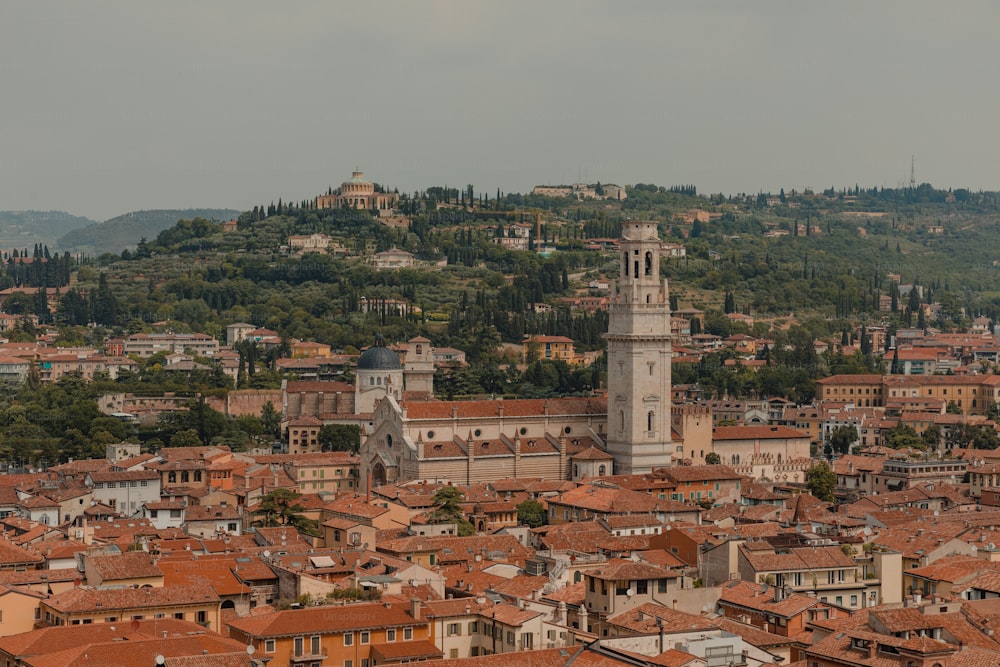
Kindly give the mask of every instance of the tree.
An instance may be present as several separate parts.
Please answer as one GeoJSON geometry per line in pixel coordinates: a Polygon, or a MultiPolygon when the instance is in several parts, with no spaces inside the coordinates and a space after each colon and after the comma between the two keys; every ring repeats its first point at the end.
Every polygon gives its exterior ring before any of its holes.
{"type": "Polygon", "coordinates": [[[360,442],[360,426],[352,424],[325,424],[320,428],[318,439],[323,451],[342,451],[357,452],[360,442]]]}
{"type": "Polygon", "coordinates": [[[857,441],[858,433],[855,427],[850,425],[842,425],[837,427],[831,432],[828,440],[828,444],[833,452],[840,454],[848,454],[851,446],[857,441]]]}
{"type": "Polygon", "coordinates": [[[518,521],[519,523],[534,528],[545,525],[547,516],[544,507],[540,502],[531,499],[527,499],[516,506],[518,521]]]}
{"type": "Polygon", "coordinates": [[[905,449],[910,448],[919,450],[923,450],[927,447],[924,442],[912,427],[904,425],[898,425],[889,429],[885,432],[884,443],[887,447],[894,449],[905,449]]]}
{"type": "Polygon", "coordinates": [[[473,526],[465,517],[460,505],[464,498],[463,492],[454,486],[444,486],[436,491],[432,499],[435,509],[431,511],[428,518],[431,524],[453,523],[457,525],[459,536],[471,536],[475,531],[473,526]]]}
{"type": "Polygon", "coordinates": [[[318,533],[318,522],[307,518],[302,514],[306,508],[298,502],[301,497],[301,493],[285,488],[277,488],[262,497],[254,514],[260,518],[254,520],[255,525],[269,527],[290,525],[303,532],[314,535],[318,533]]]}
{"type": "Polygon", "coordinates": [[[835,500],[834,491],[836,484],[836,475],[830,467],[824,460],[815,465],[806,472],[806,485],[812,495],[818,499],[827,502],[832,502],[835,500]]]}
{"type": "Polygon", "coordinates": [[[278,437],[281,419],[281,413],[277,411],[272,401],[267,401],[261,411],[261,420],[266,432],[273,437],[278,437]]]}
{"type": "Polygon", "coordinates": [[[718,453],[714,452],[709,452],[705,457],[705,463],[709,465],[716,465],[722,463],[721,457],[718,453]]]}
{"type": "Polygon", "coordinates": [[[204,444],[198,436],[197,430],[193,429],[187,429],[176,432],[170,437],[169,447],[191,447],[201,446],[204,444]]]}

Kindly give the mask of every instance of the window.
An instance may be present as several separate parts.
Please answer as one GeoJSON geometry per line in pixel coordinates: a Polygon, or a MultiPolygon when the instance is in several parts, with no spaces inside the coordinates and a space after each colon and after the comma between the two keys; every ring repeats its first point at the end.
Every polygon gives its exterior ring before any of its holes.
{"type": "Polygon", "coordinates": [[[667,579],[657,579],[657,592],[661,594],[667,593],[667,579]]]}
{"type": "Polygon", "coordinates": [[[227,524],[227,530],[230,532],[236,532],[237,528],[237,524],[234,522],[232,522],[227,524]]]}
{"type": "Polygon", "coordinates": [[[148,487],[148,480],[140,480],[139,485],[141,487],[148,487]]]}
{"type": "Polygon", "coordinates": [[[370,643],[370,631],[360,631],[360,643],[365,645],[370,643]]]}
{"type": "Polygon", "coordinates": [[[403,640],[412,640],[413,636],[413,627],[408,627],[403,629],[403,640]]]}
{"type": "Polygon", "coordinates": [[[184,620],[185,616],[183,612],[178,612],[173,615],[174,619],[180,620],[184,620]]]}
{"type": "Polygon", "coordinates": [[[354,636],[353,632],[345,632],[343,636],[343,640],[344,646],[350,646],[354,644],[354,636]]]}
{"type": "Polygon", "coordinates": [[[635,593],[640,595],[644,595],[648,593],[648,580],[637,580],[635,583],[635,593]]]}
{"type": "Polygon", "coordinates": [[[207,613],[204,609],[196,613],[196,622],[201,623],[207,623],[207,613]]]}
{"type": "Polygon", "coordinates": [[[297,657],[303,656],[304,652],[304,637],[295,637],[293,641],[293,655],[297,657]]]}
{"type": "Polygon", "coordinates": [[[470,635],[477,634],[479,630],[478,629],[478,622],[474,621],[469,623],[469,633],[470,635]]]}
{"type": "Polygon", "coordinates": [[[352,660],[349,659],[344,661],[344,667],[353,667],[353,660],[352,660]]]}
{"type": "Polygon", "coordinates": [[[452,636],[461,635],[460,623],[450,623],[447,627],[447,635],[452,636]]]}
{"type": "Polygon", "coordinates": [[[276,641],[273,639],[267,639],[265,642],[264,652],[269,653],[274,653],[275,651],[276,641]]]}
{"type": "Polygon", "coordinates": [[[396,629],[387,629],[386,634],[386,642],[396,642],[396,629]]]}
{"type": "Polygon", "coordinates": [[[513,645],[515,639],[515,635],[513,631],[507,631],[506,636],[506,640],[508,644],[513,645]]]}
{"type": "Polygon", "coordinates": [[[321,637],[318,635],[312,635],[311,638],[311,645],[310,647],[312,655],[319,655],[321,652],[321,637]]]}

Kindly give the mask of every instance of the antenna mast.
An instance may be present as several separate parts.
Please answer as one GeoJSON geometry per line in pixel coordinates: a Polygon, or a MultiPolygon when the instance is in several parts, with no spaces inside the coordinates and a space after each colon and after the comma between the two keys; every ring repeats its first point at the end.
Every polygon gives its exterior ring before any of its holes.
{"type": "Polygon", "coordinates": [[[911,191],[916,189],[915,172],[915,160],[913,155],[911,155],[911,168],[910,181],[909,183],[911,191]]]}

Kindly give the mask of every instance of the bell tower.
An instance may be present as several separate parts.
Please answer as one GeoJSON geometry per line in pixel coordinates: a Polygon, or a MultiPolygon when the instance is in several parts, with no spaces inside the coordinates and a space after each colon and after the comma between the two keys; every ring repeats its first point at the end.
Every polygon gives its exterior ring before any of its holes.
{"type": "Polygon", "coordinates": [[[662,248],[656,223],[649,221],[623,221],[619,252],[620,275],[613,288],[609,306],[608,349],[608,452],[615,458],[615,474],[639,474],[670,465],[673,447],[671,439],[671,358],[669,298],[667,281],[658,277],[662,248]]]}

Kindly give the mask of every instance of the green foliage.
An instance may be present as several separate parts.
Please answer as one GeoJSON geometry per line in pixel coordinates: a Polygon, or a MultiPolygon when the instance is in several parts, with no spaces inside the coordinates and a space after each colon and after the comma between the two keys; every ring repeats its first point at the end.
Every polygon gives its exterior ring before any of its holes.
{"type": "Polygon", "coordinates": [[[722,463],[721,457],[718,453],[714,452],[710,452],[705,455],[705,463],[708,465],[717,465],[722,463]]]}
{"type": "Polygon", "coordinates": [[[356,425],[332,424],[325,424],[320,428],[318,439],[322,447],[323,451],[338,451],[357,452],[360,445],[361,432],[360,427],[356,425]]]}
{"type": "Polygon", "coordinates": [[[435,508],[429,515],[429,522],[435,524],[444,524],[453,523],[457,525],[458,536],[466,536],[473,535],[475,530],[472,524],[465,518],[465,514],[460,505],[464,498],[464,494],[457,488],[453,486],[443,486],[434,493],[433,500],[435,508]]]}
{"type": "Polygon", "coordinates": [[[884,445],[893,449],[914,449],[922,451],[926,449],[926,443],[920,438],[912,427],[900,424],[889,429],[884,432],[884,445]]]}
{"type": "Polygon", "coordinates": [[[837,427],[831,432],[827,443],[833,452],[842,455],[850,453],[850,448],[858,439],[858,431],[854,426],[848,425],[842,425],[837,427]]]}
{"type": "Polygon", "coordinates": [[[544,506],[538,501],[531,499],[527,499],[518,504],[516,508],[518,520],[519,524],[526,525],[532,528],[537,528],[547,523],[547,516],[544,506]]]}
{"type": "Polygon", "coordinates": [[[821,461],[812,467],[806,472],[806,485],[812,495],[818,499],[827,502],[832,502],[835,500],[834,491],[836,484],[836,475],[826,461],[821,461]]]}
{"type": "Polygon", "coordinates": [[[319,526],[316,520],[309,519],[302,514],[306,508],[297,502],[301,498],[301,494],[295,491],[283,488],[277,488],[261,498],[254,512],[255,516],[254,524],[267,527],[290,525],[308,535],[319,535],[319,526]]]}

